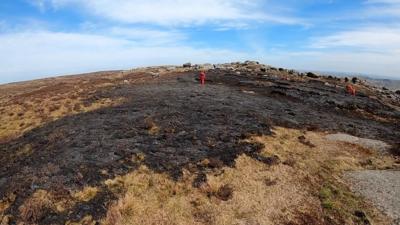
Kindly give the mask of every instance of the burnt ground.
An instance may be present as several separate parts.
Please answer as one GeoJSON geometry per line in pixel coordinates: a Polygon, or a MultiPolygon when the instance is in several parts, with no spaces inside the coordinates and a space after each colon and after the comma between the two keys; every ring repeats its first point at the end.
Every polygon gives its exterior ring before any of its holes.
{"type": "Polygon", "coordinates": [[[69,220],[80,220],[85,215],[90,214],[97,220],[103,218],[111,201],[114,197],[103,184],[105,180],[133,171],[142,163],[157,172],[165,172],[175,179],[180,179],[183,167],[199,174],[193,186],[199,185],[204,178],[204,172],[212,167],[232,166],[239,155],[244,154],[270,165],[280,162],[277,157],[263,157],[258,154],[263,145],[242,141],[248,137],[256,135],[272,135],[272,126],[324,131],[339,131],[362,137],[379,139],[394,144],[400,139],[400,112],[396,109],[399,105],[388,104],[361,91],[356,97],[348,96],[340,86],[324,84],[330,80],[315,79],[291,80],[270,76],[239,75],[229,71],[215,70],[208,73],[207,85],[203,87],[197,84],[195,72],[170,74],[157,82],[134,84],[121,84],[97,89],[87,101],[102,98],[125,98],[121,104],[92,111],[64,117],[36,128],[13,140],[0,144],[0,199],[4,199],[13,194],[17,197],[5,214],[13,215],[11,224],[17,221],[26,220],[43,224],[62,224],[69,220]],[[62,213],[50,211],[38,218],[21,218],[19,208],[37,189],[45,190],[60,198],[68,198],[69,192],[81,189],[86,186],[96,186],[101,188],[100,194],[88,202],[82,202],[62,213]],[[17,156],[13,153],[27,146],[31,149],[29,153],[17,156]],[[203,159],[211,159],[212,163],[205,166],[200,163],[203,159]]]}

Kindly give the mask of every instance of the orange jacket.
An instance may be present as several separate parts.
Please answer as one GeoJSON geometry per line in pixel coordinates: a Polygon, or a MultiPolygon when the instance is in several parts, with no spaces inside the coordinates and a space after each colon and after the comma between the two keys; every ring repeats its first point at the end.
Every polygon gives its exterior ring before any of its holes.
{"type": "Polygon", "coordinates": [[[356,95],[356,90],[352,85],[348,84],[346,87],[346,91],[350,94],[354,96],[356,95]]]}

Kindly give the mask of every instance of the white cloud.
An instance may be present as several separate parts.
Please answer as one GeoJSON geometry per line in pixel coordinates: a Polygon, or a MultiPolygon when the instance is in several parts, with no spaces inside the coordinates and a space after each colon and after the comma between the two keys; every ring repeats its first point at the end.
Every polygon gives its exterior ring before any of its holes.
{"type": "Polygon", "coordinates": [[[221,62],[243,60],[250,57],[245,53],[237,52],[229,50],[208,48],[198,49],[177,43],[174,45],[164,45],[144,46],[139,42],[116,37],[91,34],[69,33],[42,31],[26,32],[0,35],[0,59],[0,82],[32,79],[45,76],[50,76],[102,70],[117,69],[127,69],[136,66],[140,66],[170,64],[181,64],[185,62],[190,61],[197,63],[212,62],[212,63],[221,62]]]}
{"type": "Polygon", "coordinates": [[[368,0],[364,3],[368,6],[365,10],[364,15],[367,16],[372,17],[370,16],[377,17],[375,16],[382,17],[389,17],[400,18],[400,0],[368,0]]]}
{"type": "Polygon", "coordinates": [[[318,37],[313,39],[312,42],[311,47],[316,48],[326,48],[349,47],[353,47],[360,50],[376,51],[381,52],[385,52],[392,51],[400,49],[400,27],[393,27],[375,26],[373,27],[368,27],[356,29],[348,31],[344,31],[331,35],[323,37],[318,37]]]}
{"type": "Polygon", "coordinates": [[[222,21],[229,22],[231,25],[234,20],[240,23],[244,21],[253,22],[269,22],[287,24],[304,24],[304,21],[294,17],[276,14],[272,11],[268,11],[269,8],[262,8],[261,6],[264,1],[258,0],[249,1],[249,0],[31,0],[42,8],[45,1],[47,6],[51,6],[56,9],[70,6],[83,8],[87,13],[114,21],[125,23],[143,23],[156,24],[166,26],[174,26],[199,25],[207,23],[217,23],[222,21]]]}

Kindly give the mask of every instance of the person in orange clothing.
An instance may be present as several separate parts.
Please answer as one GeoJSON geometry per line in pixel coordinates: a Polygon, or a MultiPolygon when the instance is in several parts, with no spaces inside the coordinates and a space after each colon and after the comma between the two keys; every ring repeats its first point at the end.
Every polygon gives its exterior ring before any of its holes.
{"type": "Polygon", "coordinates": [[[199,77],[201,85],[204,85],[205,83],[206,75],[204,71],[201,71],[199,77]]]}
{"type": "Polygon", "coordinates": [[[353,85],[348,84],[346,87],[346,91],[350,94],[354,96],[356,96],[356,91],[355,87],[351,86],[353,85]]]}

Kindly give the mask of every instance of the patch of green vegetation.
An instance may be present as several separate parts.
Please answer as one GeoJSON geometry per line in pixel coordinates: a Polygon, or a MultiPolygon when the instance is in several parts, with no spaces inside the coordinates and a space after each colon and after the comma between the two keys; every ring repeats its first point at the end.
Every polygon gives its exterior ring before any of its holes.
{"type": "Polygon", "coordinates": [[[334,203],[329,200],[323,200],[321,204],[324,209],[333,209],[334,207],[334,203]]]}
{"type": "MultiPolygon", "coordinates": [[[[336,185],[333,184],[333,182],[325,183],[318,193],[321,203],[321,205],[327,215],[331,215],[331,217],[339,219],[339,221],[343,220],[344,221],[350,220],[354,221],[358,221],[361,219],[353,213],[359,211],[360,207],[364,205],[363,200],[355,195],[344,185],[335,183],[336,185]]],[[[365,212],[369,214],[368,210],[365,212]]],[[[367,216],[364,217],[367,218],[367,216]]]]}
{"type": "Polygon", "coordinates": [[[336,197],[335,195],[339,192],[338,191],[330,185],[327,185],[322,187],[319,193],[319,197],[321,201],[321,204],[324,209],[330,209],[328,210],[336,209],[334,201],[335,201],[336,197]]]}

